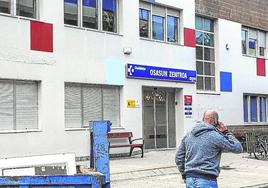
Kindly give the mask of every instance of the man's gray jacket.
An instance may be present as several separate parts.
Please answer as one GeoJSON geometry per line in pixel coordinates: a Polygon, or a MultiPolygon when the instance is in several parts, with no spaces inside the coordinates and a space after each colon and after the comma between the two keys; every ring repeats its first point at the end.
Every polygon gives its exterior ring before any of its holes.
{"type": "Polygon", "coordinates": [[[187,175],[193,174],[198,177],[198,175],[203,176],[203,175],[208,176],[218,177],[220,170],[220,163],[221,155],[222,151],[228,151],[236,153],[240,153],[243,151],[242,147],[240,143],[232,134],[228,132],[224,134],[217,131],[217,129],[213,126],[202,122],[192,129],[193,130],[184,136],[178,149],[175,157],[175,161],[182,176],[184,180],[187,175]]]}

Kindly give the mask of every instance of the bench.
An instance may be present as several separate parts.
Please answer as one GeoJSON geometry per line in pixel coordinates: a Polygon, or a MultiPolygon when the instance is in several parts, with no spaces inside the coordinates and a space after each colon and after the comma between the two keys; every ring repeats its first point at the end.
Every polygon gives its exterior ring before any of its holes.
{"type": "Polygon", "coordinates": [[[109,145],[109,149],[112,148],[129,147],[130,147],[130,151],[129,156],[131,156],[134,148],[140,148],[142,153],[141,156],[142,158],[143,156],[143,151],[144,139],[142,138],[132,139],[133,135],[132,132],[110,132],[112,133],[108,133],[109,145]],[[128,139],[128,144],[111,144],[111,140],[114,139],[125,139],[123,138],[128,139]],[[134,143],[132,142],[137,141],[140,140],[143,142],[141,143],[134,143]]]}

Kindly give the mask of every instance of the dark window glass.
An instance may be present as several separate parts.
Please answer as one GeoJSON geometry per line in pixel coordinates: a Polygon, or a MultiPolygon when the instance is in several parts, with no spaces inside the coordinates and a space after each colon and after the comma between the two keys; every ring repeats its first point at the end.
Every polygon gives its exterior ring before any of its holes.
{"type": "Polygon", "coordinates": [[[204,29],[205,31],[214,32],[214,25],[212,20],[208,19],[204,19],[204,29]]]}
{"type": "Polygon", "coordinates": [[[244,117],[244,122],[248,122],[248,103],[247,96],[244,96],[243,99],[243,103],[244,117]]]}
{"type": "Polygon", "coordinates": [[[91,28],[96,29],[98,29],[98,15],[97,4],[97,0],[83,0],[83,27],[91,28]]]}
{"type": "Polygon", "coordinates": [[[256,56],[256,46],[257,40],[255,39],[250,38],[249,41],[249,45],[248,43],[249,50],[248,48],[249,55],[256,56]]]}
{"type": "Polygon", "coordinates": [[[247,45],[246,47],[247,41],[246,43],[247,37],[247,31],[243,30],[242,30],[241,34],[242,42],[242,54],[246,54],[247,52],[247,45]]]}
{"type": "Polygon", "coordinates": [[[77,0],[64,0],[64,24],[73,25],[78,26],[78,5],[77,0]]]}
{"type": "Polygon", "coordinates": [[[201,74],[202,75],[204,73],[203,68],[203,62],[198,61],[196,62],[197,70],[197,74],[201,74]]]}
{"type": "Polygon", "coordinates": [[[260,122],[266,122],[266,97],[260,97],[259,104],[260,102],[260,122]]]}
{"type": "Polygon", "coordinates": [[[0,11],[1,13],[5,13],[10,14],[10,1],[12,0],[0,0],[0,11]]]}
{"type": "Polygon", "coordinates": [[[204,64],[205,70],[204,68],[205,72],[205,75],[209,75],[214,76],[215,74],[215,67],[214,63],[205,62],[204,64]]]}
{"type": "Polygon", "coordinates": [[[204,45],[213,47],[214,45],[214,34],[204,33],[204,45]]]}
{"type": "Polygon", "coordinates": [[[102,0],[102,12],[103,16],[102,24],[103,28],[101,28],[105,31],[113,32],[117,32],[117,13],[116,15],[117,9],[117,1],[115,0],[102,0]]]}
{"type": "Polygon", "coordinates": [[[159,16],[155,16],[155,14],[152,18],[153,34],[153,39],[160,40],[164,40],[164,18],[159,16]]]}
{"type": "Polygon", "coordinates": [[[196,44],[201,45],[203,45],[203,32],[197,31],[196,32],[196,44]]]}
{"type": "Polygon", "coordinates": [[[205,77],[205,90],[210,90],[214,91],[215,89],[215,78],[213,77],[205,77]]]}
{"type": "Polygon", "coordinates": [[[196,59],[201,60],[203,60],[203,47],[201,47],[197,46],[196,49],[196,59]]]}
{"type": "Polygon", "coordinates": [[[36,18],[36,1],[34,0],[17,0],[16,7],[17,8],[16,12],[17,16],[20,16],[32,18],[36,18]]]}
{"type": "Polygon", "coordinates": [[[178,42],[178,18],[172,16],[168,16],[167,19],[167,38],[168,36],[167,41],[170,42],[178,42]]]}
{"type": "Polygon", "coordinates": [[[196,29],[199,30],[203,30],[203,21],[201,20],[204,20],[200,17],[196,17],[195,24],[196,29]]]}
{"type": "Polygon", "coordinates": [[[202,76],[197,76],[197,89],[199,90],[203,90],[204,88],[204,81],[202,76]]]}
{"type": "Polygon", "coordinates": [[[257,97],[255,96],[251,96],[250,99],[250,111],[251,115],[250,113],[250,118],[251,122],[257,122],[257,97]]]}
{"type": "Polygon", "coordinates": [[[214,49],[212,48],[204,48],[204,59],[210,61],[214,61],[215,59],[214,49]]]}
{"type": "Polygon", "coordinates": [[[140,33],[140,37],[150,38],[149,37],[149,13],[151,13],[147,10],[143,9],[139,9],[139,23],[140,33]]]}

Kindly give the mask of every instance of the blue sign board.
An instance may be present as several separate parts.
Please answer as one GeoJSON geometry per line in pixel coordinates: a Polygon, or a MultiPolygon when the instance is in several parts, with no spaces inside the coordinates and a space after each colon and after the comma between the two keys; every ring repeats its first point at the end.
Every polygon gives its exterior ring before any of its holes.
{"type": "Polygon", "coordinates": [[[160,67],[132,64],[127,64],[127,77],[132,78],[141,78],[145,79],[162,80],[171,81],[184,82],[188,82],[195,83],[196,79],[196,71],[188,70],[177,69],[160,67]]]}

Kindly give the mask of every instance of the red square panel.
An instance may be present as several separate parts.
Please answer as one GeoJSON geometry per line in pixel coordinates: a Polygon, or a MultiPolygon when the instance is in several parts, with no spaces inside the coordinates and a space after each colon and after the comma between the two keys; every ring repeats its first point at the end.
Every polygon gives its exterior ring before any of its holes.
{"type": "Polygon", "coordinates": [[[193,29],[188,28],[184,28],[184,45],[190,47],[194,47],[194,48],[196,47],[195,34],[195,30],[193,29]]]}
{"type": "Polygon", "coordinates": [[[51,24],[35,21],[31,21],[30,27],[31,37],[31,50],[43,51],[48,52],[53,52],[53,25],[51,24]]]}
{"type": "Polygon", "coordinates": [[[257,58],[256,62],[257,60],[257,75],[260,76],[266,76],[266,70],[265,59],[257,58]]]}

